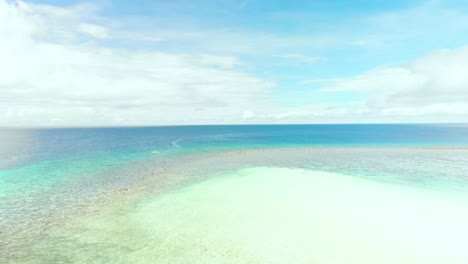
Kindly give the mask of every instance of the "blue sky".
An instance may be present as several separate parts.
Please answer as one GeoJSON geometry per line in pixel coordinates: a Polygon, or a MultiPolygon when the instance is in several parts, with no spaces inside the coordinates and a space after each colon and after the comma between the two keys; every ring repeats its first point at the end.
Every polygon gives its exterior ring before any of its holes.
{"type": "MultiPolygon", "coordinates": [[[[450,58],[460,58],[468,41],[468,5],[462,1],[257,1],[253,0],[225,1],[102,1],[85,2],[80,1],[37,0],[21,2],[28,10],[10,1],[4,3],[32,17],[38,17],[50,25],[32,37],[36,44],[53,44],[73,49],[86,47],[86,54],[104,49],[117,53],[127,53],[127,57],[142,53],[165,55],[192,60],[198,56],[209,56],[217,62],[202,68],[206,70],[220,69],[224,73],[251,78],[248,85],[254,85],[257,81],[264,86],[243,87],[237,96],[245,101],[220,102],[234,92],[219,85],[208,93],[197,87],[197,95],[210,102],[217,101],[216,105],[226,105],[227,116],[212,115],[201,102],[194,103],[193,109],[201,111],[199,122],[215,123],[225,119],[227,123],[260,122],[298,122],[303,123],[332,121],[341,122],[392,122],[441,122],[463,121],[466,115],[462,98],[466,94],[465,83],[447,84],[452,89],[443,101],[419,100],[425,91],[432,92],[430,98],[437,98],[445,89],[439,80],[447,80],[446,71],[432,72],[438,66],[431,60],[446,61],[463,76],[465,68],[450,58]],[[259,91],[250,97],[249,90],[259,91]],[[438,54],[445,49],[449,54],[438,54]],[[457,111],[453,111],[453,105],[457,105],[457,111]],[[425,65],[436,65],[429,69],[425,65]],[[407,114],[416,112],[420,115],[407,114]]],[[[84,122],[68,117],[56,117],[59,123],[84,122]]],[[[161,123],[186,123],[178,115],[161,123]]],[[[110,122],[103,115],[94,121],[114,124],[116,113],[110,122]]],[[[208,79],[196,81],[201,88],[214,83],[208,79]]],[[[174,90],[188,91],[190,85],[180,83],[174,90]]],[[[135,123],[159,123],[151,120],[141,120],[135,123]]],[[[132,123],[130,116],[118,122],[132,123]]],[[[16,111],[9,107],[10,117],[16,111]]]]}

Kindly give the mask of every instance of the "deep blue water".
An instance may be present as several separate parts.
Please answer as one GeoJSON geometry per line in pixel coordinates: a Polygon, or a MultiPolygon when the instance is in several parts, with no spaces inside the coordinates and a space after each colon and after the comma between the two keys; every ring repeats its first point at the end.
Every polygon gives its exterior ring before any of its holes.
{"type": "Polygon", "coordinates": [[[236,148],[261,146],[265,147],[272,146],[468,146],[468,125],[435,125],[276,125],[190,126],[107,128],[30,129],[6,129],[0,130],[0,169],[7,170],[49,161],[78,158],[106,158],[118,163],[119,159],[126,160],[133,157],[148,154],[153,150],[158,150],[162,152],[176,152],[194,150],[207,150],[215,148],[236,148]]]}

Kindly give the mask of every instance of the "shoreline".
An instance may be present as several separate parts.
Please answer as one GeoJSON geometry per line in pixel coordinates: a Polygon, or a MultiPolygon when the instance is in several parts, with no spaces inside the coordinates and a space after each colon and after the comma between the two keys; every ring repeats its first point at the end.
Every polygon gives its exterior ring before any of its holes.
{"type": "Polygon", "coordinates": [[[256,167],[223,172],[162,194],[140,197],[106,209],[98,215],[74,220],[53,231],[26,255],[20,256],[19,263],[33,263],[43,261],[71,259],[73,263],[88,263],[92,260],[98,263],[134,263],[151,261],[161,263],[205,263],[215,260],[223,263],[309,263],[313,260],[322,263],[334,263],[345,260],[354,263],[384,263],[390,256],[399,263],[439,263],[443,260],[451,259],[453,263],[459,263],[468,257],[463,248],[467,238],[449,244],[445,238],[458,234],[468,234],[468,228],[463,228],[468,220],[468,212],[463,209],[468,200],[455,200],[449,196],[439,196],[430,191],[407,186],[396,186],[341,174],[306,169],[256,167]],[[444,229],[434,229],[440,224],[451,224],[444,229]],[[426,235],[431,237],[428,243],[426,235]]]}
{"type": "Polygon", "coordinates": [[[344,158],[355,154],[373,156],[377,150],[381,155],[382,151],[392,157],[415,151],[425,153],[439,152],[440,149],[416,148],[362,148],[336,147],[328,148],[306,147],[284,147],[280,148],[243,149],[237,150],[209,151],[197,153],[187,153],[171,158],[160,169],[140,178],[129,186],[113,189],[98,195],[87,204],[76,205],[56,217],[52,215],[48,222],[35,226],[37,234],[30,236],[27,242],[22,241],[8,245],[2,250],[0,244],[0,251],[4,257],[14,259],[15,254],[26,249],[36,242],[38,238],[46,236],[50,231],[67,224],[77,218],[95,217],[113,207],[134,202],[146,197],[163,196],[164,193],[169,193],[215,177],[214,175],[251,167],[258,167],[266,164],[273,168],[301,168],[311,160],[322,159],[330,163],[341,163],[340,157],[344,158]],[[333,156],[340,155],[336,160],[328,161],[326,155],[333,156]]]}

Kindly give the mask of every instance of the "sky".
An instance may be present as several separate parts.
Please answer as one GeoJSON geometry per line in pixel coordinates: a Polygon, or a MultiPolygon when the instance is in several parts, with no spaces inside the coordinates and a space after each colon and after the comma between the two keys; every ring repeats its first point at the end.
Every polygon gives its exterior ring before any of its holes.
{"type": "Polygon", "coordinates": [[[146,125],[329,123],[415,123],[468,122],[468,3],[459,0],[437,1],[403,1],[337,0],[295,1],[261,0],[139,1],[107,0],[88,1],[72,0],[30,0],[22,1],[0,0],[0,126],[111,126],[146,125]]]}

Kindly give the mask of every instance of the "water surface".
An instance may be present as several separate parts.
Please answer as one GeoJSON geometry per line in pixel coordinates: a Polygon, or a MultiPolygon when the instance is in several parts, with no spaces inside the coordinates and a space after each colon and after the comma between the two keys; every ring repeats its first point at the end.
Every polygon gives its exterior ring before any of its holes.
{"type": "MultiPolygon", "coordinates": [[[[131,206],[125,209],[125,204],[153,197],[152,203],[165,198],[165,193],[178,190],[239,170],[253,168],[299,168],[322,175],[337,174],[366,180],[397,189],[389,196],[381,199],[390,199],[403,188],[428,191],[436,196],[440,194],[458,197],[446,203],[448,207],[464,201],[462,197],[467,190],[468,152],[468,127],[464,125],[295,125],[265,126],[201,126],[69,129],[0,129],[0,232],[3,238],[0,242],[0,254],[10,260],[22,255],[23,260],[34,260],[23,253],[34,247],[34,256],[56,256],[75,263],[78,257],[104,257],[91,254],[87,255],[74,250],[81,242],[71,239],[69,249],[63,248],[63,253],[53,253],[57,241],[65,241],[77,235],[73,230],[61,229],[78,218],[89,219],[73,224],[87,230],[87,222],[94,223],[106,218],[106,226],[120,218],[112,214],[103,214],[109,207],[121,212],[133,212],[124,217],[125,221],[139,210],[131,206]],[[63,230],[69,237],[58,236],[55,230],[63,230]]],[[[167,238],[161,235],[150,239],[159,249],[144,256],[135,252],[137,244],[150,242],[132,240],[127,253],[115,254],[123,259],[132,256],[147,257],[162,251],[160,242],[167,238]]],[[[185,211],[195,205],[185,201],[166,206],[182,209],[172,218],[186,218],[185,211]]],[[[286,180],[295,173],[271,171],[272,182],[286,180]]],[[[233,189],[233,195],[241,200],[243,192],[228,181],[219,190],[233,189]]],[[[200,199],[200,209],[209,206],[222,214],[226,213],[207,199],[200,199]]],[[[295,196],[294,190],[274,190],[276,198],[295,196]]],[[[94,243],[104,243],[116,230],[107,232],[103,233],[94,243]]],[[[110,250],[117,250],[111,246],[126,245],[116,234],[116,243],[106,246],[110,250]]],[[[257,188],[269,183],[263,172],[265,182],[256,181],[249,184],[257,188]]],[[[168,218],[158,217],[158,225],[173,222],[168,218]]],[[[92,242],[85,242],[83,248],[94,247],[92,242]]],[[[405,207],[404,200],[397,199],[395,203],[405,207]]],[[[164,252],[168,257],[165,261],[170,261],[171,252],[164,252]]],[[[338,205],[357,208],[357,204],[338,205]]],[[[304,202],[311,202],[312,197],[304,197],[304,202]]],[[[238,217],[244,217],[247,212],[241,211],[238,217]]],[[[108,252],[96,245],[99,252],[108,252]]],[[[339,193],[333,192],[337,199],[341,199],[339,193]]],[[[147,211],[151,215],[160,209],[147,211]]],[[[430,226],[437,228],[437,223],[431,222],[430,226]]],[[[212,225],[200,220],[201,225],[212,225]]],[[[229,228],[220,228],[229,234],[229,228]]],[[[128,225],[141,225],[132,221],[128,225]]],[[[230,227],[238,230],[244,226],[230,227]]],[[[299,216],[291,216],[291,222],[299,216]]],[[[117,229],[123,226],[115,223],[117,229]]],[[[254,172],[252,179],[258,178],[254,172]]],[[[315,189],[309,186],[311,193],[315,189]]],[[[202,228],[194,224],[193,228],[202,228]]]]}

